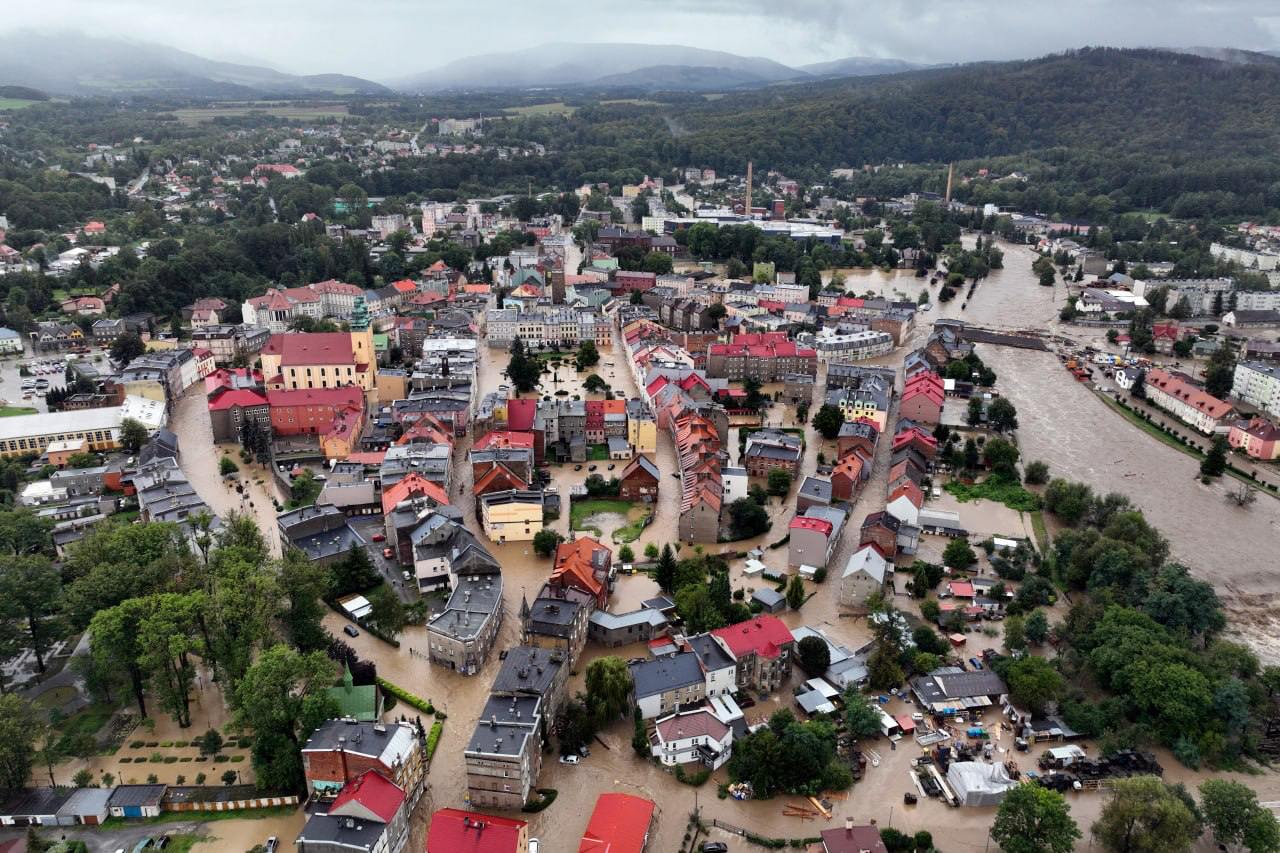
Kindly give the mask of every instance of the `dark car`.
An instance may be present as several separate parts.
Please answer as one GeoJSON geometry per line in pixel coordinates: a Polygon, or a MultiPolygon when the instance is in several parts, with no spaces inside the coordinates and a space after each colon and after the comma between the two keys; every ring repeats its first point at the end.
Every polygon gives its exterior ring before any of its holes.
{"type": "Polygon", "coordinates": [[[354,638],[359,636],[359,632],[353,625],[348,625],[343,627],[343,632],[349,636],[354,638]]]}
{"type": "Polygon", "coordinates": [[[701,848],[702,853],[728,853],[728,847],[726,843],[717,841],[704,842],[701,848]]]}

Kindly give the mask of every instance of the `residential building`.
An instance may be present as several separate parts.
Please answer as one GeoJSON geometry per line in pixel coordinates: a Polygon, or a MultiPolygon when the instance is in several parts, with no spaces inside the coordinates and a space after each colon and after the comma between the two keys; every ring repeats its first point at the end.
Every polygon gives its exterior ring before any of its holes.
{"type": "Polygon", "coordinates": [[[526,821],[450,808],[435,810],[428,823],[425,853],[528,853],[529,847],[528,825],[526,821]]]}
{"type": "Polygon", "coordinates": [[[751,477],[764,478],[773,470],[783,470],[795,477],[798,471],[803,457],[803,441],[801,437],[778,430],[762,429],[749,434],[743,456],[743,465],[751,477]]]}
{"type": "Polygon", "coordinates": [[[1265,418],[1255,417],[1246,421],[1242,421],[1232,424],[1228,436],[1229,445],[1255,459],[1266,461],[1272,461],[1280,458],[1280,427],[1265,418]]]}
{"type": "Polygon", "coordinates": [[[503,615],[503,583],[501,574],[495,572],[484,574],[467,574],[459,576],[442,611],[428,621],[429,661],[437,665],[445,666],[464,675],[473,675],[479,672],[498,634],[503,615]]]}
{"type": "Polygon", "coordinates": [[[426,765],[421,732],[413,725],[406,723],[360,722],[348,719],[332,719],[321,724],[301,747],[302,762],[308,795],[317,800],[327,800],[335,798],[347,782],[373,770],[395,783],[405,794],[412,808],[426,788],[426,765]]]}
{"type": "Polygon", "coordinates": [[[706,697],[705,679],[698,655],[691,651],[686,651],[632,661],[627,665],[633,681],[633,697],[643,719],[653,719],[701,703],[706,697]]]}
{"type": "Polygon", "coordinates": [[[892,574],[891,566],[879,549],[875,544],[865,544],[851,556],[841,577],[839,599],[841,605],[848,607],[864,607],[870,596],[884,592],[886,581],[892,574]]]}
{"type": "Polygon", "coordinates": [[[668,620],[663,611],[653,607],[643,606],[625,613],[616,614],[603,610],[595,610],[590,615],[588,622],[588,638],[592,641],[608,647],[614,647],[631,644],[635,642],[647,642],[654,638],[662,635],[668,628],[668,620]]]}
{"type": "Polygon", "coordinates": [[[350,524],[345,513],[336,507],[329,505],[312,505],[281,514],[277,517],[277,528],[283,544],[290,545],[303,551],[311,561],[326,564],[345,558],[352,548],[363,547],[366,541],[350,524]]]}
{"type": "Polygon", "coordinates": [[[630,794],[612,792],[599,795],[595,808],[589,820],[577,853],[645,853],[656,809],[652,801],[630,794]]]}
{"type": "Polygon", "coordinates": [[[542,759],[543,700],[539,695],[491,695],[483,709],[464,752],[470,802],[475,806],[518,810],[532,798],[542,759]]]}
{"type": "Polygon", "coordinates": [[[671,420],[670,425],[679,460],[682,489],[678,537],[683,541],[693,543],[712,543],[718,541],[721,509],[723,502],[723,485],[721,479],[721,445],[719,431],[708,418],[693,412],[687,412],[671,420]]]}
{"type": "Polygon", "coordinates": [[[932,371],[918,373],[907,380],[900,401],[899,416],[919,423],[935,426],[940,422],[945,395],[944,384],[940,376],[932,371]]]}
{"type": "Polygon", "coordinates": [[[409,834],[408,815],[411,810],[405,791],[377,770],[369,770],[347,782],[325,812],[312,812],[295,844],[298,853],[400,853],[407,843],[409,834]]]}
{"type": "Polygon", "coordinates": [[[847,517],[845,509],[824,505],[814,505],[805,510],[804,514],[795,516],[789,525],[788,566],[792,568],[806,566],[814,568],[825,568],[841,538],[847,517]]]}
{"type": "Polygon", "coordinates": [[[545,585],[531,604],[522,596],[520,615],[522,635],[522,644],[536,646],[563,653],[571,666],[575,664],[587,641],[589,618],[594,609],[594,598],[576,589],[545,585]]]}
{"type": "Polygon", "coordinates": [[[799,346],[782,332],[736,334],[729,343],[712,344],[707,351],[707,375],[712,378],[724,378],[733,381],[752,379],[765,383],[779,381],[786,374],[816,375],[818,353],[812,348],[799,346]]]}
{"type": "MultiPolygon", "coordinates": [[[[1243,361],[1236,364],[1231,394],[1233,397],[1274,417],[1280,417],[1280,367],[1256,361],[1243,361]]],[[[1148,374],[1148,385],[1150,382],[1150,374],[1148,374]]]]}
{"type": "Polygon", "coordinates": [[[673,766],[694,763],[700,764],[711,770],[717,769],[730,759],[733,736],[732,729],[718,718],[710,709],[700,708],[694,710],[676,713],[657,719],[650,740],[651,755],[664,765],[673,766]]]}
{"type": "Polygon", "coordinates": [[[1243,328],[1267,326],[1280,326],[1280,310],[1257,310],[1237,309],[1228,312],[1222,316],[1222,325],[1228,328],[1243,328]]]}
{"type": "Polygon", "coordinates": [[[888,849],[881,838],[880,827],[874,824],[864,825],[854,825],[852,817],[847,817],[843,828],[826,829],[820,832],[821,842],[820,853],[888,853],[888,849]]]}
{"type": "Polygon", "coordinates": [[[661,475],[655,463],[646,456],[641,455],[634,458],[619,474],[619,498],[628,501],[642,501],[646,503],[653,503],[657,501],[661,479],[661,475]]]}
{"type": "MultiPolygon", "coordinates": [[[[1231,404],[1212,396],[1178,374],[1154,367],[1147,372],[1144,383],[1146,399],[1153,405],[1166,411],[1198,431],[1211,436],[1224,424],[1226,419],[1233,411],[1231,404]]],[[[1241,376],[1238,368],[1236,376],[1241,376]]]]}
{"type": "Polygon", "coordinates": [[[596,608],[604,609],[607,605],[612,583],[612,550],[589,536],[558,544],[554,557],[554,567],[547,584],[553,588],[573,588],[591,597],[596,608]]]}
{"type": "Polygon", "coordinates": [[[686,638],[685,646],[696,655],[704,677],[705,694],[708,699],[733,694],[737,689],[737,663],[720,640],[708,633],[686,638]]]}
{"type": "Polygon", "coordinates": [[[510,541],[531,541],[543,527],[543,496],[541,492],[512,490],[493,492],[479,497],[481,522],[486,535],[494,542],[503,543],[510,541]]]}
{"type": "Polygon", "coordinates": [[[736,661],[736,677],[740,689],[750,689],[762,694],[771,692],[784,684],[791,672],[794,647],[794,639],[789,629],[776,616],[758,615],[752,619],[714,630],[712,634],[720,640],[736,661]]]}

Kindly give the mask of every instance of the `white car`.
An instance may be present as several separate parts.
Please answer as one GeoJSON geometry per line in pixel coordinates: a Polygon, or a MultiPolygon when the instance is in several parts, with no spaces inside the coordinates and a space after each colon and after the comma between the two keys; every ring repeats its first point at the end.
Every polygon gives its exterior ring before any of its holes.
{"type": "Polygon", "coordinates": [[[562,755],[559,760],[560,764],[575,765],[581,763],[581,758],[575,754],[571,754],[567,755],[562,755]]]}
{"type": "Polygon", "coordinates": [[[529,838],[528,849],[529,853],[539,853],[539,849],[540,845],[539,839],[535,838],[529,838]]]}

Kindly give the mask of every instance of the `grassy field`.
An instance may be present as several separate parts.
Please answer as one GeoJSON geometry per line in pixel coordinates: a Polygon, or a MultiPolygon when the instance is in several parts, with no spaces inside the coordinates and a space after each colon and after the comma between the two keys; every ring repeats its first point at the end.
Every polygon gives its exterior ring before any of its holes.
{"type": "Polygon", "coordinates": [[[1012,509],[1023,512],[1030,512],[1040,509],[1041,502],[1038,496],[1028,491],[1015,480],[992,476],[979,483],[967,484],[954,480],[947,483],[943,488],[962,503],[978,500],[988,500],[1005,505],[1012,509]]]}
{"type": "Polygon", "coordinates": [[[1030,513],[1031,524],[1036,539],[1038,548],[1042,554],[1047,553],[1050,544],[1050,540],[1044,520],[1043,511],[1039,510],[1030,513]]]}
{"type": "Polygon", "coordinates": [[[40,101],[10,98],[0,98],[0,110],[14,110],[23,109],[41,103],[47,103],[40,101]]]}
{"type": "Polygon", "coordinates": [[[620,99],[606,100],[599,102],[603,105],[624,105],[647,106],[662,106],[663,104],[657,101],[639,98],[631,98],[629,99],[620,99]]]}
{"type": "Polygon", "coordinates": [[[592,499],[573,502],[570,511],[570,530],[597,529],[585,527],[586,519],[597,514],[615,514],[627,517],[636,505],[627,501],[603,499],[592,499]]]}
{"type": "Polygon", "coordinates": [[[256,114],[265,114],[283,118],[316,119],[346,116],[349,108],[343,104],[300,104],[273,102],[243,102],[239,103],[175,109],[173,113],[181,123],[191,125],[211,121],[220,117],[235,117],[256,114]]]}
{"type": "Polygon", "coordinates": [[[0,418],[33,414],[37,413],[37,409],[29,407],[19,406],[4,406],[0,408],[0,418]]]}
{"type": "Polygon", "coordinates": [[[504,110],[507,114],[525,116],[572,115],[577,108],[559,101],[518,107],[509,107],[504,110]]]}

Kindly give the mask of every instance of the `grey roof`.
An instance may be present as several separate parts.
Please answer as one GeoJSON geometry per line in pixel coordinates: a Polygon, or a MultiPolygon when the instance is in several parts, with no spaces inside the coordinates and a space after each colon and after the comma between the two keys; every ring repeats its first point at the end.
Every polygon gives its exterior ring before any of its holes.
{"type": "Polygon", "coordinates": [[[832,486],[830,481],[811,476],[805,478],[800,487],[798,495],[824,502],[830,502],[832,498],[832,486]]]}
{"type": "Polygon", "coordinates": [[[800,458],[801,452],[798,447],[785,447],[755,443],[750,446],[745,454],[745,458],[760,457],[788,461],[792,461],[800,458]]]}
{"type": "Polygon", "coordinates": [[[158,806],[163,798],[167,785],[123,785],[115,788],[108,802],[109,807],[116,808],[143,806],[158,806]]]}
{"type": "Polygon", "coordinates": [[[1007,692],[1007,687],[1001,678],[991,670],[964,671],[953,667],[938,669],[928,675],[912,679],[911,686],[928,703],[950,700],[960,700],[968,698],[997,696],[1007,692]]]}
{"type": "Polygon", "coordinates": [[[688,638],[688,643],[693,652],[697,655],[700,663],[705,671],[714,671],[733,666],[735,662],[732,656],[728,654],[710,634],[703,634],[688,638]]]}
{"type": "Polygon", "coordinates": [[[394,746],[396,755],[387,757],[385,763],[389,765],[396,759],[409,752],[417,736],[410,726],[393,723],[363,722],[347,719],[331,719],[321,724],[302,746],[302,750],[323,751],[333,751],[341,748],[348,752],[381,759],[389,747],[394,746]]]}
{"type": "Polygon", "coordinates": [[[325,844],[326,849],[339,847],[351,850],[372,850],[387,828],[384,824],[370,820],[356,820],[349,825],[345,817],[318,813],[310,816],[297,840],[300,848],[304,843],[315,845],[325,844]]]}
{"type": "Polygon", "coordinates": [[[752,595],[752,599],[759,602],[766,607],[772,608],[785,600],[785,596],[773,589],[768,587],[756,588],[752,595]]]}
{"type": "Polygon", "coordinates": [[[534,720],[541,712],[542,701],[540,696],[494,696],[490,695],[478,718],[481,722],[496,719],[500,723],[528,723],[534,720]]]}
{"type": "Polygon", "coordinates": [[[664,612],[674,609],[675,605],[671,598],[665,595],[661,595],[641,602],[644,607],[664,612]]]}
{"type": "Polygon", "coordinates": [[[563,665],[561,655],[533,646],[518,646],[508,651],[507,656],[495,678],[490,691],[495,695],[518,694],[546,696],[563,665]]]}
{"type": "Polygon", "coordinates": [[[545,624],[562,625],[570,625],[575,621],[579,607],[577,603],[556,598],[538,598],[531,604],[529,611],[529,620],[545,624]]]}
{"type": "Polygon", "coordinates": [[[77,788],[72,791],[70,796],[57,811],[58,816],[100,815],[108,810],[108,803],[114,790],[107,788],[77,788]]]}
{"type": "Polygon", "coordinates": [[[18,817],[55,815],[64,805],[70,797],[70,790],[63,788],[39,787],[18,790],[0,804],[0,815],[18,817]]]}
{"type": "Polygon", "coordinates": [[[634,468],[643,470],[655,479],[660,480],[661,478],[660,472],[654,462],[645,455],[642,454],[635,457],[634,463],[623,470],[622,474],[625,475],[634,468]]]}
{"type": "Polygon", "coordinates": [[[634,694],[637,699],[660,694],[672,690],[703,683],[704,678],[697,655],[692,652],[683,652],[662,657],[632,662],[628,666],[634,682],[634,694]]]}
{"type": "Polygon", "coordinates": [[[669,622],[662,612],[646,607],[638,609],[619,614],[615,614],[601,610],[593,611],[589,618],[589,622],[605,630],[618,630],[635,625],[649,624],[652,628],[661,628],[669,622]]]}
{"type": "Polygon", "coordinates": [[[463,640],[473,638],[481,632],[485,625],[502,607],[502,580],[500,574],[486,575],[470,575],[462,576],[450,596],[444,610],[428,622],[428,629],[463,640]]]}
{"type": "Polygon", "coordinates": [[[535,736],[537,729],[532,720],[522,723],[494,722],[481,718],[476,725],[465,752],[475,754],[509,756],[513,757],[521,754],[529,738],[535,736]]]}

